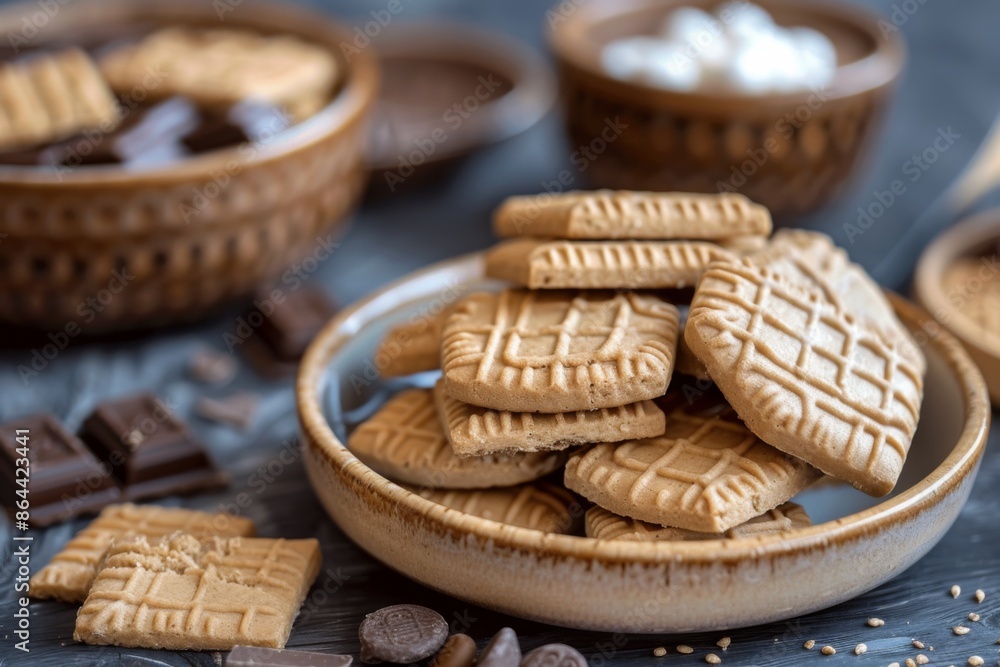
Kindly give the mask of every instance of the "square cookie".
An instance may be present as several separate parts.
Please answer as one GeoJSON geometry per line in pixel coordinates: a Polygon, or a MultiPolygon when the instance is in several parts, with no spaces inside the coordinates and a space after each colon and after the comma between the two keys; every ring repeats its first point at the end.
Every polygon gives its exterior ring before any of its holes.
{"type": "Polygon", "coordinates": [[[620,406],[664,395],[670,379],[677,343],[679,315],[676,307],[648,294],[603,292],[505,290],[498,293],[477,293],[461,301],[445,324],[442,352],[445,388],[448,395],[463,402],[500,411],[560,413],[620,406]]]}
{"type": "Polygon", "coordinates": [[[297,612],[322,563],[319,545],[315,539],[297,540],[245,538],[198,538],[182,533],[152,541],[144,536],[123,537],[111,545],[84,604],[78,612],[73,639],[91,644],[176,650],[229,650],[238,645],[284,648],[297,612]]]}
{"type": "Polygon", "coordinates": [[[705,274],[696,291],[685,330],[685,340],[748,427],[762,439],[869,494],[877,497],[891,492],[902,469],[919,417],[923,388],[922,372],[895,338],[888,337],[847,310],[850,304],[830,303],[819,293],[791,282],[771,270],[748,261],[712,266],[705,274]]]}
{"type": "Polygon", "coordinates": [[[491,454],[460,458],[451,447],[435,405],[432,390],[415,388],[403,391],[392,397],[373,415],[353,431],[348,440],[348,448],[367,466],[392,480],[433,488],[457,488],[468,489],[511,486],[540,478],[561,467],[568,456],[560,452],[514,452],[507,454],[491,454]]]}
{"type": "Polygon", "coordinates": [[[793,502],[788,502],[728,530],[722,533],[705,533],[670,527],[661,526],[620,516],[598,506],[590,508],[585,515],[585,525],[586,535],[591,538],[636,541],[696,541],[760,537],[781,534],[791,530],[812,526],[811,519],[802,507],[793,502]]]}
{"type": "Polygon", "coordinates": [[[689,396],[681,392],[672,392],[662,401],[666,417],[666,431],[663,436],[614,444],[600,444],[572,455],[566,467],[565,482],[568,487],[600,506],[617,514],[655,524],[708,533],[721,533],[752,519],[763,511],[779,506],[816,481],[822,475],[811,466],[770,446],[749,431],[719,392],[708,391],[699,396],[689,396]]]}
{"type": "Polygon", "coordinates": [[[735,255],[718,244],[701,241],[570,241],[527,239],[514,239],[499,244],[486,253],[486,275],[533,289],[577,288],[582,289],[651,289],[692,287],[711,262],[733,259],[735,255]]]}
{"type": "Polygon", "coordinates": [[[87,595],[99,564],[112,541],[121,536],[135,534],[158,537],[181,531],[200,537],[215,536],[251,536],[255,534],[254,523],[248,519],[221,513],[215,514],[179,508],[170,508],[147,505],[120,504],[106,507],[89,525],[80,532],[30,580],[30,596],[39,599],[56,599],[68,602],[82,602],[87,595]]]}
{"type": "Polygon", "coordinates": [[[742,236],[765,236],[771,233],[772,223],[769,210],[736,193],[704,194],[640,192],[603,190],[592,192],[573,191],[559,195],[546,194],[510,197],[495,211],[493,225],[495,233],[500,237],[522,236],[538,238],[587,239],[603,240],[608,239],[725,239],[742,236]]]}
{"type": "Polygon", "coordinates": [[[545,482],[537,482],[533,484],[493,489],[475,490],[408,489],[423,498],[448,508],[485,519],[495,521],[512,526],[560,534],[570,534],[576,528],[583,513],[578,498],[562,487],[545,482]]]}
{"type": "Polygon", "coordinates": [[[662,434],[665,427],[663,411],[652,401],[647,400],[619,407],[554,414],[496,411],[464,403],[447,396],[442,379],[433,388],[437,411],[455,454],[461,457],[476,456],[501,452],[530,452],[566,449],[575,445],[650,437],[662,434]]]}

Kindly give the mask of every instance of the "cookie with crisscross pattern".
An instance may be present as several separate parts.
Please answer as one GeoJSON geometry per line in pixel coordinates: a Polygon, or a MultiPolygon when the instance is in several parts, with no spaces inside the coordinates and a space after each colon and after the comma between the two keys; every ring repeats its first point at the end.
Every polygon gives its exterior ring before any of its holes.
{"type": "Polygon", "coordinates": [[[598,506],[592,507],[585,515],[586,536],[598,539],[608,539],[634,541],[702,541],[706,540],[748,538],[779,534],[812,525],[810,518],[803,508],[795,503],[788,502],[722,533],[705,533],[657,525],[620,516],[598,506]]]}
{"type": "Polygon", "coordinates": [[[821,474],[803,461],[787,455],[768,445],[750,432],[719,393],[711,390],[694,397],[678,391],[667,395],[662,403],[667,417],[664,436],[615,444],[599,444],[571,456],[565,471],[565,484],[598,505],[618,514],[656,524],[709,533],[723,532],[783,503],[818,479],[821,474]]]}
{"type": "Polygon", "coordinates": [[[846,311],[846,307],[789,281],[777,273],[745,259],[739,263],[712,265],[703,277],[693,299],[684,338],[749,428],[763,440],[870,494],[880,496],[892,490],[904,463],[919,417],[923,386],[922,373],[899,341],[846,311]]]}
{"type": "Polygon", "coordinates": [[[471,295],[459,303],[445,324],[442,353],[445,390],[452,397],[473,405],[515,412],[567,412],[621,406],[665,394],[673,368],[678,332],[679,315],[676,307],[652,296],[632,293],[508,290],[471,295]]]}

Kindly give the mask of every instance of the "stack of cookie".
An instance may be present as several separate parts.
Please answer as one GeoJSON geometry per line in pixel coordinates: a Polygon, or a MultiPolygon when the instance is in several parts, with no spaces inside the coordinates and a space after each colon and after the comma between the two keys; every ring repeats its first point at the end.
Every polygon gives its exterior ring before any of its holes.
{"type": "MultiPolygon", "coordinates": [[[[391,478],[437,491],[424,494],[475,514],[462,490],[525,484],[565,466],[564,485],[595,504],[587,513],[586,532],[590,537],[647,540],[690,540],[775,533],[810,524],[806,513],[788,500],[827,473],[872,494],[887,494],[896,480],[914,431],[922,393],[923,357],[875,284],[822,234],[782,231],[770,239],[769,212],[736,194],[713,195],[598,192],[508,199],[496,212],[494,230],[508,239],[486,254],[486,275],[518,285],[496,292],[473,294],[437,314],[425,314],[391,331],[378,350],[375,363],[389,376],[442,368],[434,389],[411,389],[398,395],[350,437],[349,446],[364,462],[391,478]]],[[[552,484],[544,492],[560,497],[552,484]]]]}

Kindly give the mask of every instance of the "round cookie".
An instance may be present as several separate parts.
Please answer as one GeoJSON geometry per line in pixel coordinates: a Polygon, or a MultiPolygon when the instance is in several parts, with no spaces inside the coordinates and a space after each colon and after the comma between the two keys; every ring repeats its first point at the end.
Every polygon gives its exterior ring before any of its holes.
{"type": "Polygon", "coordinates": [[[428,389],[410,389],[399,393],[351,434],[348,441],[348,448],[363,462],[378,473],[396,481],[434,488],[459,488],[468,489],[511,486],[538,479],[562,466],[569,454],[564,452],[544,452],[497,454],[460,458],[452,450],[435,406],[432,391],[428,389]]]}

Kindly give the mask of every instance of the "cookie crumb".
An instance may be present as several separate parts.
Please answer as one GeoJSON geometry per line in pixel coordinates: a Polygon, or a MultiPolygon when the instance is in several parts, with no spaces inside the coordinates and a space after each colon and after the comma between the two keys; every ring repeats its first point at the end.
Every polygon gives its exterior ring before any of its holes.
{"type": "Polygon", "coordinates": [[[957,585],[953,585],[950,590],[950,592],[953,598],[958,598],[961,593],[961,588],[957,585]]]}
{"type": "Polygon", "coordinates": [[[900,663],[897,662],[893,662],[888,665],[888,667],[900,667],[900,663]]]}
{"type": "Polygon", "coordinates": [[[968,614],[968,619],[972,622],[977,622],[981,620],[981,616],[978,613],[972,612],[968,614]]]}
{"type": "Polygon", "coordinates": [[[721,664],[722,661],[720,657],[713,653],[710,653],[705,656],[705,662],[709,664],[714,664],[716,665],[721,664]]]}
{"type": "Polygon", "coordinates": [[[970,628],[962,626],[956,626],[952,628],[955,635],[959,635],[960,636],[968,634],[971,631],[970,628]]]}
{"type": "Polygon", "coordinates": [[[882,619],[873,617],[868,619],[867,625],[871,627],[881,627],[885,625],[885,621],[882,619]]]}
{"type": "Polygon", "coordinates": [[[925,644],[917,639],[913,639],[912,641],[912,645],[916,648],[921,650],[925,648],[925,644]]]}
{"type": "Polygon", "coordinates": [[[653,650],[653,655],[656,657],[661,657],[665,656],[667,652],[665,648],[663,647],[658,647],[653,650]]]}
{"type": "Polygon", "coordinates": [[[854,649],[854,655],[861,655],[867,652],[868,648],[866,644],[860,642],[854,649]]]}
{"type": "Polygon", "coordinates": [[[911,658],[907,658],[904,663],[906,667],[916,667],[916,662],[911,658]]]}
{"type": "MultiPolygon", "coordinates": [[[[804,642],[803,647],[806,649],[813,649],[815,645],[816,641],[811,639],[804,642]]],[[[998,643],[1000,643],[1000,640],[998,640],[998,643]]]]}
{"type": "Polygon", "coordinates": [[[731,638],[727,636],[720,639],[716,644],[719,647],[725,652],[731,644],[731,638]]]}
{"type": "Polygon", "coordinates": [[[827,646],[822,647],[821,652],[823,655],[830,656],[834,655],[836,653],[836,649],[829,645],[825,645],[827,646]]]}
{"type": "Polygon", "coordinates": [[[693,648],[687,645],[678,645],[676,649],[679,653],[686,654],[690,654],[694,652],[693,648]]]}
{"type": "Polygon", "coordinates": [[[982,603],[986,597],[985,592],[981,589],[977,589],[975,592],[975,598],[978,603],[982,603]]]}
{"type": "Polygon", "coordinates": [[[930,659],[926,655],[922,654],[918,654],[915,658],[916,665],[925,665],[929,663],[930,659]]]}
{"type": "Polygon", "coordinates": [[[968,662],[969,667],[981,667],[986,663],[982,657],[974,655],[974,656],[969,657],[968,662]]]}

